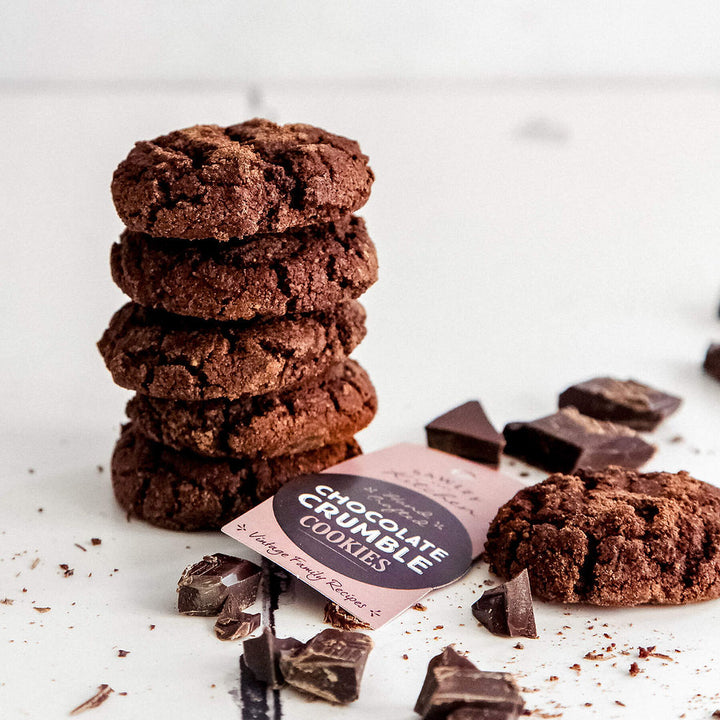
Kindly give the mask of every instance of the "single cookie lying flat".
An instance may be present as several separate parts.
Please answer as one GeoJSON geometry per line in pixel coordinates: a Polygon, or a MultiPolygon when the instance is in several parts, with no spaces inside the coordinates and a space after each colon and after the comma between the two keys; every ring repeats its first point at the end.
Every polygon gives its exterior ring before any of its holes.
{"type": "Polygon", "coordinates": [[[555,474],[540,483],[522,490],[499,510],[488,531],[485,555],[493,571],[507,580],[527,567],[534,595],[545,600],[568,603],[586,603],[608,606],[629,606],[641,604],[681,604],[720,597],[720,489],[692,478],[685,472],[674,474],[661,472],[640,474],[617,466],[599,472],[581,471],[574,475],[555,474]]]}
{"type": "Polygon", "coordinates": [[[234,398],[265,393],[292,387],[326,372],[334,364],[345,359],[365,335],[365,311],[359,303],[352,301],[327,312],[251,323],[224,323],[186,318],[129,303],[116,312],[97,346],[116,384],[151,396],[188,400],[204,400],[222,397],[234,398]]]}
{"type": "Polygon", "coordinates": [[[298,475],[316,472],[359,454],[361,448],[353,441],[326,446],[310,452],[284,456],[270,460],[222,460],[205,458],[186,452],[179,452],[150,441],[128,424],[123,429],[112,458],[112,482],[116,499],[129,516],[136,516],[158,526],[170,529],[191,531],[217,529],[257,503],[256,485],[270,477],[279,485],[298,475]]]}
{"type": "Polygon", "coordinates": [[[199,125],[173,132],[150,141],[138,142],[113,174],[112,195],[118,214],[128,228],[154,236],[190,239],[242,237],[263,232],[281,232],[288,228],[328,222],[358,209],[368,200],[374,176],[356,142],[305,124],[278,125],[262,118],[224,128],[214,125],[199,125]]]}
{"type": "Polygon", "coordinates": [[[370,423],[377,409],[377,396],[367,373],[352,359],[334,366],[325,376],[290,390],[231,401],[223,399],[192,402],[161,399],[138,394],[128,402],[127,413],[138,431],[156,441],[177,449],[188,449],[205,456],[255,456],[272,457],[306,451],[347,440],[370,423]]]}
{"type": "Polygon", "coordinates": [[[362,218],[347,215],[336,222],[274,234],[259,235],[239,241],[186,241],[174,239],[157,239],[143,233],[125,231],[111,251],[111,270],[116,284],[135,302],[148,307],[160,308],[173,313],[207,319],[228,320],[244,320],[328,310],[340,303],[357,298],[377,280],[377,255],[362,218]]]}

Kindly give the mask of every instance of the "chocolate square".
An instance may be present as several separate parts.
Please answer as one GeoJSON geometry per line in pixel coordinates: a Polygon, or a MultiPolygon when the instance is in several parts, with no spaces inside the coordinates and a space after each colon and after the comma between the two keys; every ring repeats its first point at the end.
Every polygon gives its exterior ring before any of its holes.
{"type": "Polygon", "coordinates": [[[572,473],[578,469],[589,469],[600,470],[610,465],[617,465],[629,468],[637,468],[651,458],[656,448],[644,440],[634,431],[626,426],[599,420],[582,415],[573,407],[565,407],[556,413],[530,422],[513,422],[505,426],[504,433],[507,443],[505,453],[519,458],[530,464],[552,472],[572,473]]]}
{"type": "Polygon", "coordinates": [[[653,431],[661,421],[677,410],[681,403],[681,399],[633,380],[622,381],[608,377],[599,377],[571,386],[559,395],[559,407],[574,406],[583,414],[597,419],[615,422],[639,431],[653,431]]]}
{"type": "Polygon", "coordinates": [[[288,653],[282,653],[280,659],[280,669],[286,682],[303,691],[334,703],[345,704],[358,699],[363,671],[369,654],[373,646],[373,641],[369,636],[361,633],[327,628],[309,640],[305,645],[288,653]]]}

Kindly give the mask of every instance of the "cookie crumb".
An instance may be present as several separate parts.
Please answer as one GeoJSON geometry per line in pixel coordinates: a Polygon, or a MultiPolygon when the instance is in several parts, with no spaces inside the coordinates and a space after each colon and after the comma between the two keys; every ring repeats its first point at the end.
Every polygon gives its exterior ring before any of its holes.
{"type": "Polygon", "coordinates": [[[650,646],[646,647],[638,647],[638,654],[639,658],[644,659],[648,657],[653,653],[657,646],[650,646]]]}
{"type": "Polygon", "coordinates": [[[130,651],[119,649],[118,652],[118,657],[123,658],[127,656],[130,652],[130,651]]]}
{"type": "Polygon", "coordinates": [[[94,546],[100,545],[102,542],[103,541],[99,538],[94,537],[92,538],[91,539],[91,544],[94,546]]]}
{"type": "Polygon", "coordinates": [[[629,674],[634,677],[640,673],[641,672],[639,666],[637,662],[633,662],[630,666],[629,670],[629,674]]]}
{"type": "Polygon", "coordinates": [[[576,671],[579,674],[581,671],[581,667],[578,663],[572,664],[574,665],[569,666],[569,669],[576,671]]]}
{"type": "Polygon", "coordinates": [[[0,604],[8,605],[12,605],[14,602],[14,600],[6,597],[1,600],[0,599],[0,604]]]}
{"type": "Polygon", "coordinates": [[[33,607],[34,610],[40,613],[45,613],[50,611],[52,607],[33,607]]]}
{"type": "Polygon", "coordinates": [[[84,552],[87,552],[86,548],[80,544],[78,543],[74,543],[74,545],[84,552]]]}
{"type": "Polygon", "coordinates": [[[427,610],[426,606],[418,602],[419,603],[415,603],[412,607],[413,610],[422,611],[424,611],[423,612],[427,610]]]}

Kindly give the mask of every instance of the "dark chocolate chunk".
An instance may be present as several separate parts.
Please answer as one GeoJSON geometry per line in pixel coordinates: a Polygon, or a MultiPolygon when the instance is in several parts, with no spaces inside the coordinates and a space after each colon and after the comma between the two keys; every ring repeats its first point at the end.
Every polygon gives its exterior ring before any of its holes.
{"type": "Polygon", "coordinates": [[[228,603],[226,602],[222,612],[218,617],[214,627],[216,635],[219,639],[225,641],[242,639],[253,633],[260,626],[261,620],[261,613],[251,614],[242,611],[225,614],[225,608],[228,603]]]}
{"type": "Polygon", "coordinates": [[[324,609],[324,622],[329,624],[338,629],[344,630],[363,629],[371,629],[371,626],[350,613],[332,601],[328,601],[324,609]]]}
{"type": "Polygon", "coordinates": [[[441,653],[433,657],[429,662],[424,682],[414,708],[415,712],[422,714],[437,686],[437,682],[433,672],[437,667],[446,667],[472,669],[477,669],[471,661],[459,654],[450,646],[446,646],[441,653]]]}
{"type": "Polygon", "coordinates": [[[504,433],[507,443],[505,453],[551,472],[571,473],[579,469],[601,470],[610,465],[637,468],[650,459],[655,450],[654,446],[646,442],[634,431],[626,426],[594,419],[581,414],[575,407],[565,407],[552,415],[528,422],[513,422],[505,426],[504,433]]]}
{"type": "Polygon", "coordinates": [[[202,561],[186,567],[178,583],[178,611],[183,614],[208,616],[217,615],[225,602],[231,587],[234,595],[248,606],[254,602],[260,578],[260,568],[249,561],[220,553],[207,556],[202,561]]]}
{"type": "Polygon", "coordinates": [[[242,611],[255,602],[260,574],[258,573],[246,579],[252,583],[249,587],[244,581],[229,586],[227,596],[214,628],[217,637],[222,640],[236,640],[246,637],[251,634],[261,625],[261,614],[249,614],[242,611]]]}
{"type": "Polygon", "coordinates": [[[294,638],[277,638],[269,628],[265,627],[260,637],[248,639],[243,642],[243,658],[246,666],[258,680],[273,688],[280,688],[284,683],[284,679],[280,670],[279,661],[281,653],[291,651],[303,646],[302,642],[294,638]]]}
{"type": "Polygon", "coordinates": [[[373,641],[369,636],[361,633],[331,629],[326,629],[310,639],[307,643],[293,651],[280,654],[280,668],[286,682],[303,691],[333,703],[345,704],[358,699],[361,680],[367,658],[373,646],[373,641]]]}
{"type": "Polygon", "coordinates": [[[706,372],[716,380],[720,381],[720,344],[713,343],[708,348],[704,362],[703,367],[706,372]]]}
{"type": "Polygon", "coordinates": [[[515,720],[523,709],[524,703],[512,676],[506,673],[488,672],[480,671],[470,663],[470,667],[444,664],[439,663],[433,666],[434,657],[430,664],[424,685],[414,710],[421,715],[424,720],[444,720],[457,710],[473,708],[487,713],[466,716],[515,720]]]}
{"type": "Polygon", "coordinates": [[[505,442],[503,435],[497,432],[488,419],[479,401],[469,401],[436,418],[425,427],[429,447],[485,464],[498,465],[505,442]]]}
{"type": "Polygon", "coordinates": [[[505,583],[487,590],[482,595],[471,607],[473,616],[493,634],[511,637],[524,637],[533,638],[537,637],[528,572],[525,568],[521,573],[511,580],[505,583]]]}
{"type": "Polygon", "coordinates": [[[681,403],[681,399],[633,380],[622,381],[608,377],[599,377],[571,386],[559,395],[559,407],[574,406],[580,413],[597,419],[615,422],[639,431],[653,431],[661,421],[677,410],[681,403]]]}

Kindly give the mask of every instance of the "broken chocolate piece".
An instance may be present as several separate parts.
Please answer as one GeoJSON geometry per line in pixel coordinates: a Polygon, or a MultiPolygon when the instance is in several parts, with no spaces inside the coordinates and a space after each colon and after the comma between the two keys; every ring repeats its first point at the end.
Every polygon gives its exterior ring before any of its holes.
{"type": "Polygon", "coordinates": [[[245,608],[255,601],[260,577],[260,568],[249,561],[220,553],[205,556],[202,561],[186,567],[178,583],[178,609],[180,613],[191,615],[211,616],[219,613],[228,595],[229,589],[246,601],[245,608]]]}
{"type": "Polygon", "coordinates": [[[552,472],[572,473],[579,469],[601,470],[611,464],[629,468],[637,468],[650,459],[655,450],[654,446],[646,442],[633,430],[623,425],[598,420],[582,415],[575,407],[564,407],[556,413],[530,422],[513,422],[505,426],[504,433],[507,443],[505,452],[530,464],[552,472]]]}
{"type": "Polygon", "coordinates": [[[363,629],[371,629],[371,626],[350,613],[332,601],[328,601],[324,609],[324,622],[329,624],[338,629],[344,630],[363,629]]]}
{"type": "Polygon", "coordinates": [[[222,640],[236,640],[244,638],[251,634],[261,625],[261,614],[249,614],[242,611],[255,602],[257,591],[257,584],[252,592],[248,592],[248,588],[242,583],[229,586],[227,597],[215,624],[215,632],[217,637],[222,640]]]}
{"type": "Polygon", "coordinates": [[[224,616],[224,608],[215,624],[214,628],[216,635],[220,640],[227,641],[242,639],[253,633],[260,626],[261,620],[261,613],[252,614],[241,612],[231,615],[224,616]]]}
{"type": "Polygon", "coordinates": [[[436,418],[425,427],[429,447],[485,464],[498,465],[505,442],[503,435],[497,432],[488,419],[479,401],[469,401],[436,418]]]}
{"type": "Polygon", "coordinates": [[[414,709],[426,720],[444,720],[457,710],[468,708],[488,711],[485,717],[515,720],[523,710],[524,702],[511,675],[505,673],[481,671],[474,667],[457,667],[441,665],[428,670],[428,674],[432,674],[431,691],[425,695],[421,694],[414,709]]]}
{"type": "Polygon", "coordinates": [[[115,691],[107,684],[101,684],[98,688],[96,694],[69,712],[70,715],[76,715],[90,709],[94,709],[98,707],[107,700],[110,694],[115,691]]]}
{"type": "Polygon", "coordinates": [[[704,362],[703,367],[706,372],[716,380],[720,381],[720,344],[713,343],[708,348],[704,362]]]}
{"type": "Polygon", "coordinates": [[[482,595],[471,607],[473,616],[493,634],[511,637],[524,637],[533,638],[537,637],[529,579],[526,568],[512,580],[487,590],[482,595]]]}
{"type": "Polygon", "coordinates": [[[469,660],[455,651],[451,646],[446,646],[441,653],[433,657],[429,662],[424,682],[414,708],[415,712],[421,714],[425,713],[423,709],[427,704],[437,686],[437,682],[433,672],[437,667],[446,667],[472,669],[477,669],[475,665],[469,660]]]}
{"type": "Polygon", "coordinates": [[[290,652],[280,654],[280,668],[286,682],[303,691],[333,703],[345,704],[358,699],[361,680],[367,658],[373,646],[373,642],[370,636],[360,633],[327,628],[315,636],[302,646],[290,652]]]}
{"type": "Polygon", "coordinates": [[[622,381],[608,377],[599,377],[571,386],[559,395],[559,407],[573,406],[581,413],[596,419],[610,421],[624,425],[638,431],[653,431],[661,421],[677,410],[681,403],[681,398],[663,392],[633,380],[622,381]]]}
{"type": "Polygon", "coordinates": [[[275,689],[280,687],[285,683],[279,665],[279,659],[282,652],[288,652],[304,646],[302,642],[294,638],[277,638],[269,628],[265,627],[260,637],[248,639],[243,642],[243,658],[246,666],[258,680],[275,689]]]}

